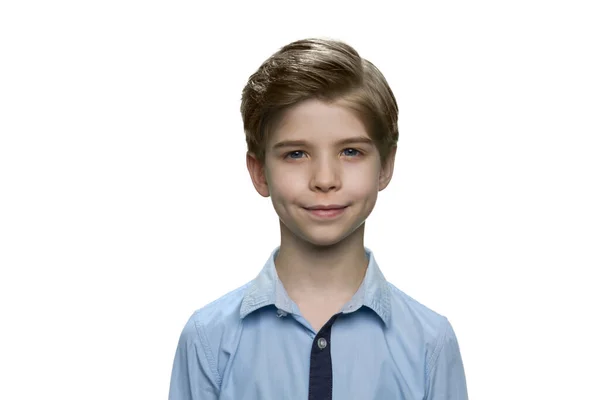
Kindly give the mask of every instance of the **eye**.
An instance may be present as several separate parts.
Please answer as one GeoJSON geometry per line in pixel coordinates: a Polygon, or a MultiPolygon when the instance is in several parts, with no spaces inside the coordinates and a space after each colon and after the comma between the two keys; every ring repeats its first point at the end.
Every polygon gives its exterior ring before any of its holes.
{"type": "Polygon", "coordinates": [[[297,150],[295,151],[293,151],[286,154],[285,158],[298,159],[302,158],[305,153],[303,151],[297,150]]]}
{"type": "Polygon", "coordinates": [[[362,153],[358,150],[353,148],[347,148],[342,151],[343,155],[351,157],[354,157],[361,154],[362,153]]]}

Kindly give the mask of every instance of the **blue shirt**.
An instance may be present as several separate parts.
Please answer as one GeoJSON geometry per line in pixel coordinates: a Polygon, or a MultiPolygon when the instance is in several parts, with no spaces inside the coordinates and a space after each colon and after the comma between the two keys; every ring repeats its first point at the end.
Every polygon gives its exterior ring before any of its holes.
{"type": "Polygon", "coordinates": [[[274,262],[278,248],[273,252],[260,273],[254,280],[198,310],[193,314],[183,329],[176,352],[170,386],[169,400],[293,400],[297,399],[322,400],[418,400],[468,400],[464,369],[455,333],[447,319],[422,305],[386,281],[370,250],[365,249],[369,262],[363,282],[351,300],[316,333],[302,316],[297,305],[291,300],[277,275],[274,262]]]}

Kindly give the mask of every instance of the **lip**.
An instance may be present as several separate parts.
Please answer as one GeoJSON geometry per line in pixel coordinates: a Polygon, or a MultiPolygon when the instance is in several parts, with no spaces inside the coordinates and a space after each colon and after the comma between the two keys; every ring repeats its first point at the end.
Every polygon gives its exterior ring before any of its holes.
{"type": "Polygon", "coordinates": [[[346,207],[347,206],[341,205],[334,204],[330,205],[318,205],[309,207],[305,207],[309,210],[327,210],[342,209],[346,207]]]}
{"type": "Polygon", "coordinates": [[[321,205],[305,208],[309,213],[310,215],[319,219],[332,219],[339,216],[344,213],[347,206],[337,205],[321,205]]]}

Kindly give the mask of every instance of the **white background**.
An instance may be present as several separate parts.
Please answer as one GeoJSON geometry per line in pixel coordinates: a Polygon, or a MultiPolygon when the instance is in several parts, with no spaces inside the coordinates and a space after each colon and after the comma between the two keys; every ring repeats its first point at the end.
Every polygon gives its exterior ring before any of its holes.
{"type": "Polygon", "coordinates": [[[255,193],[245,169],[245,142],[239,110],[241,91],[250,74],[272,53],[292,40],[320,35],[345,40],[382,70],[396,94],[400,110],[400,138],[394,178],[367,222],[366,245],[372,249],[388,280],[419,301],[449,318],[459,338],[471,399],[599,399],[599,303],[597,270],[600,266],[600,35],[598,6],[592,1],[543,1],[359,2],[324,1],[218,2],[116,1],[4,1],[0,8],[0,399],[166,399],[176,343],[191,312],[255,277],[278,241],[277,219],[269,201],[255,193]]]}

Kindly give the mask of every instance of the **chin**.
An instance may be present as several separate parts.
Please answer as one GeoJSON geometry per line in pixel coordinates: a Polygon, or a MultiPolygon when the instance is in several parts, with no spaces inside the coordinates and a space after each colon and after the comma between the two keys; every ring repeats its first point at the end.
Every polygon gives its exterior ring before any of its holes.
{"type": "Polygon", "coordinates": [[[280,217],[280,221],[282,229],[282,235],[290,235],[313,246],[320,247],[327,247],[334,246],[346,240],[355,234],[360,234],[356,231],[363,225],[366,218],[362,218],[362,216],[349,216],[352,218],[347,218],[326,224],[319,224],[309,220],[289,218],[284,219],[280,217]]]}
{"type": "Polygon", "coordinates": [[[331,247],[336,245],[341,242],[344,238],[336,237],[331,238],[329,237],[304,237],[303,239],[305,240],[312,245],[316,247],[331,247]]]}
{"type": "Polygon", "coordinates": [[[318,229],[306,230],[297,235],[307,242],[315,246],[320,247],[328,247],[336,245],[343,241],[349,237],[354,233],[355,229],[350,230],[331,229],[332,227],[329,229],[318,229]]]}

